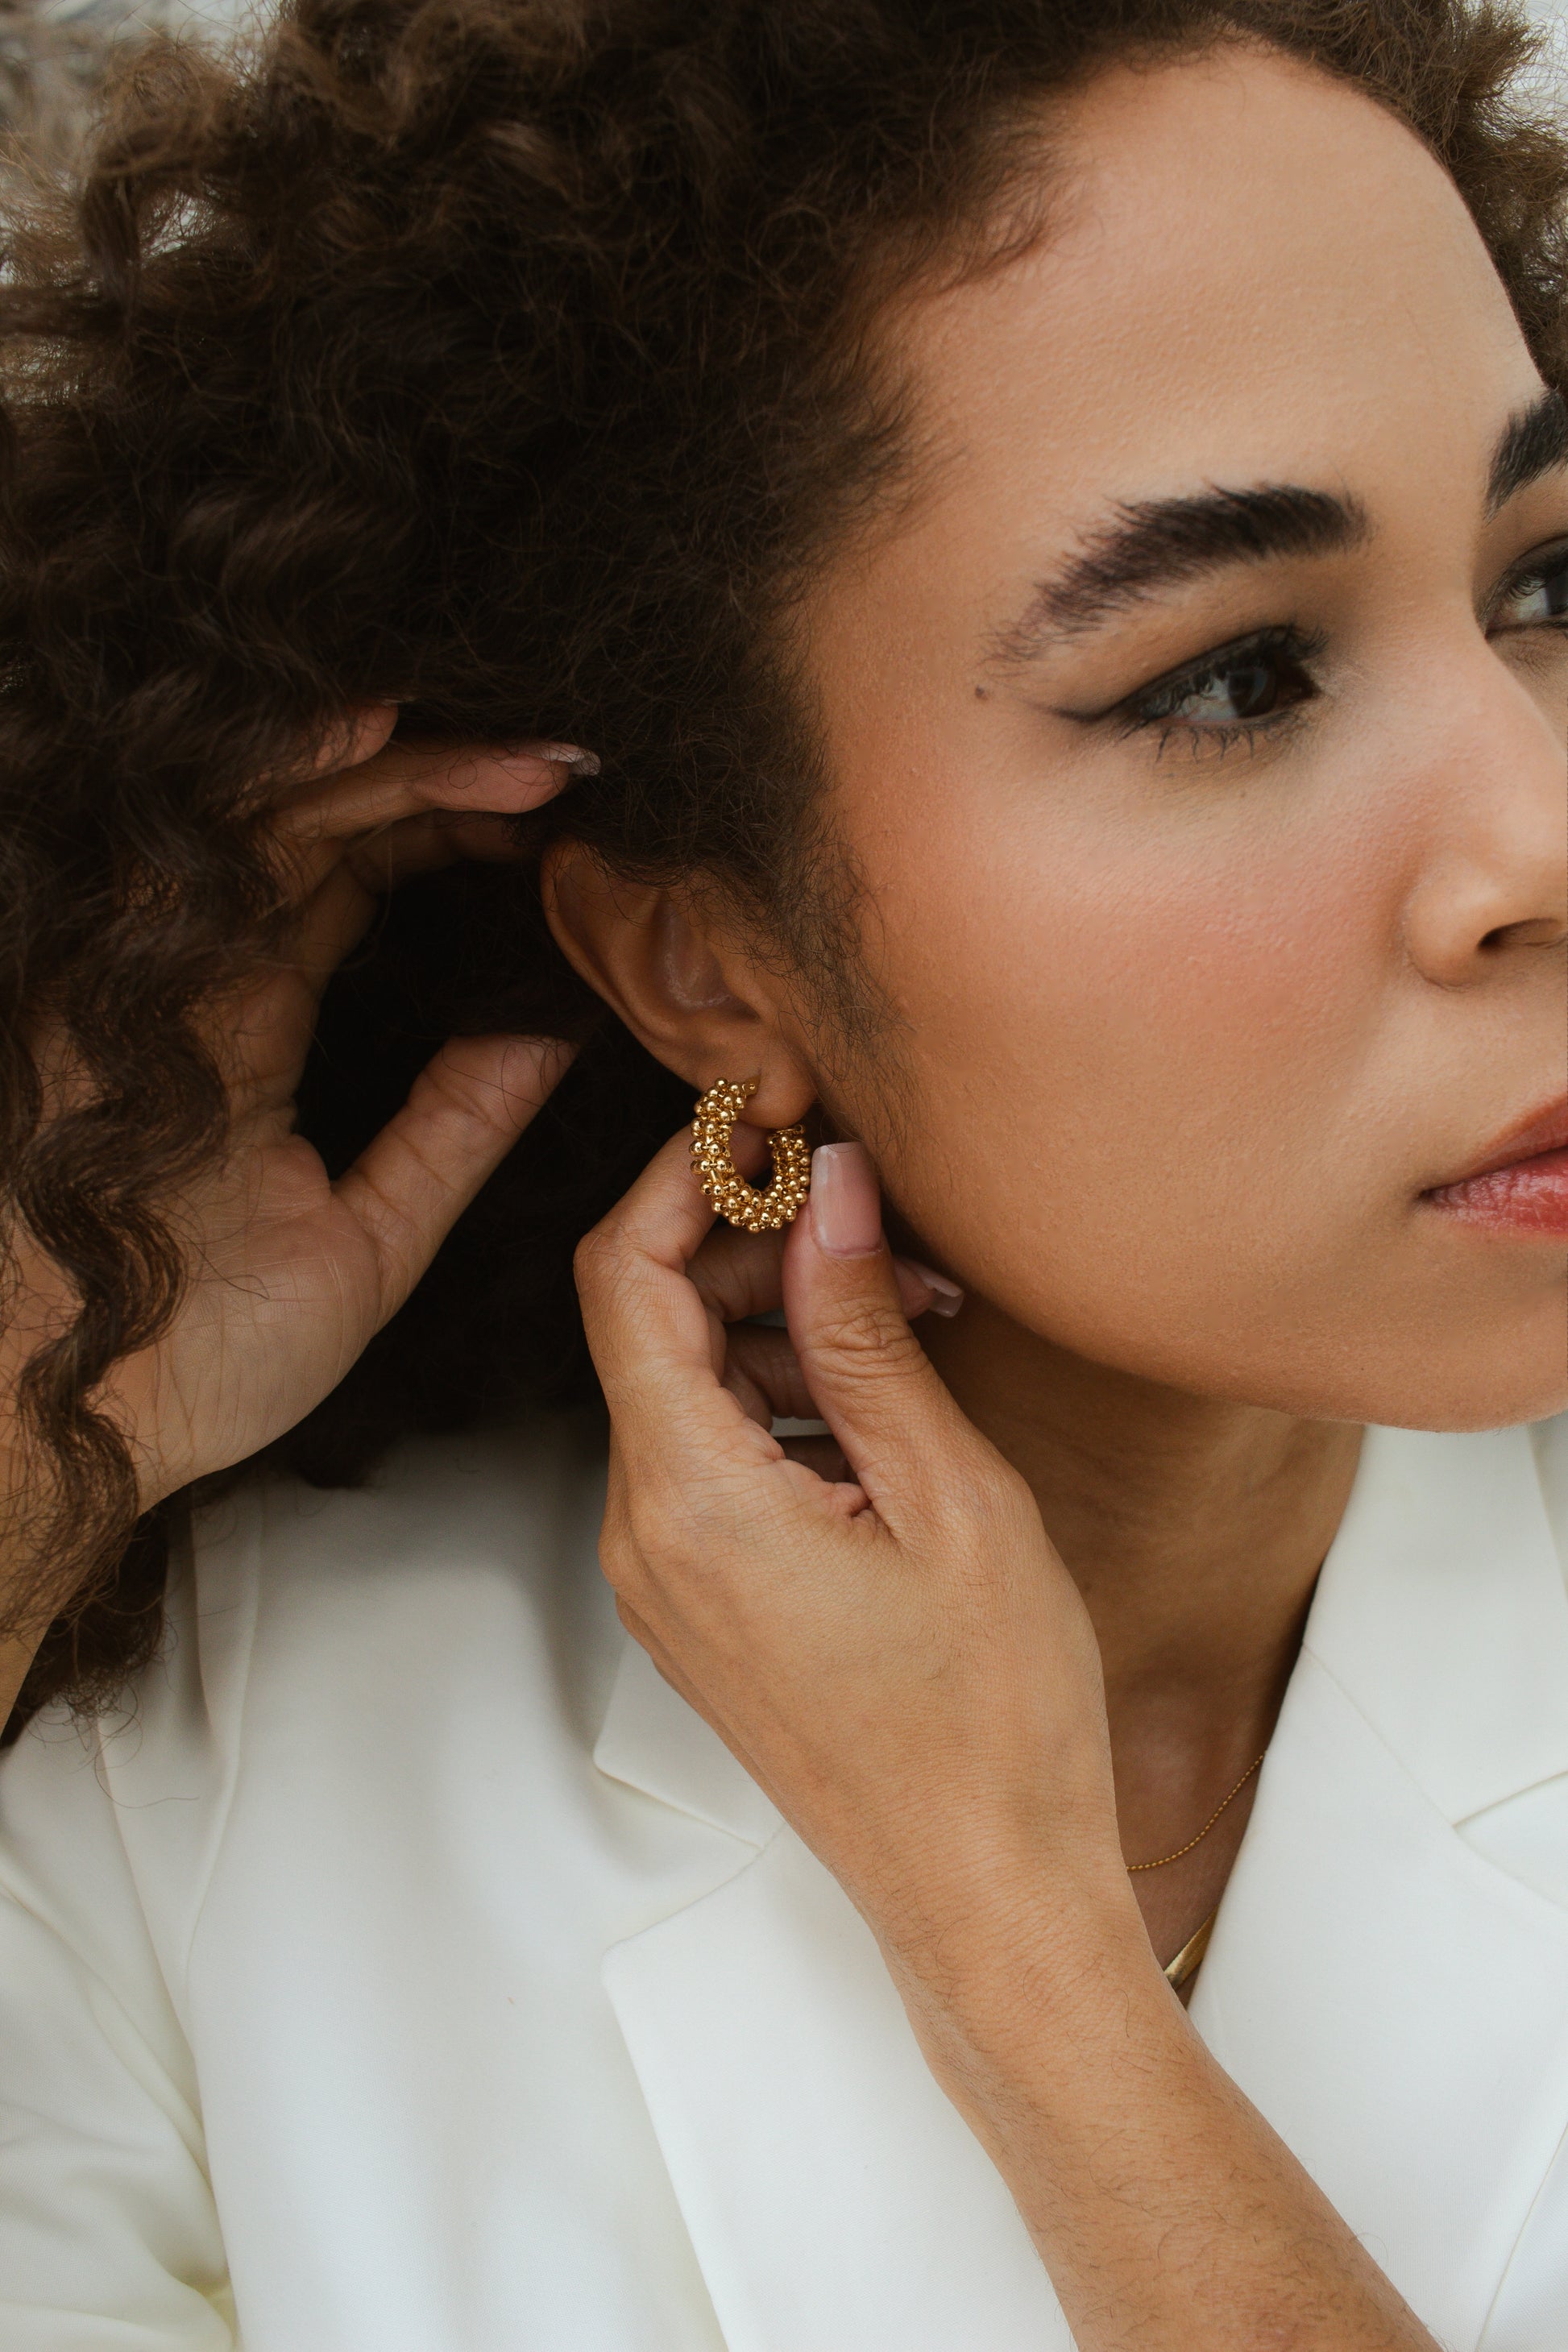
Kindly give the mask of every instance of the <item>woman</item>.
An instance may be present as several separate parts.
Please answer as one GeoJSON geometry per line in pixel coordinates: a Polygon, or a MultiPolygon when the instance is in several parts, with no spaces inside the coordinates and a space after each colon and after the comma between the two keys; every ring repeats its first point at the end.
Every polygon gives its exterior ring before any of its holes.
{"type": "Polygon", "coordinates": [[[6,2347],[952,2352],[952,2347],[1561,2347],[1568,2299],[1568,1495],[1563,780],[1568,418],[1560,399],[1564,148],[1525,106],[1514,21],[1447,0],[650,5],[306,0],[242,77],[165,58],[119,97],[70,241],[26,247],[8,285],[16,441],[5,505],[12,1261],[9,1611],[0,2242],[6,2347]],[[576,1266],[610,1452],[568,1311],[567,1251],[576,1266]]]}

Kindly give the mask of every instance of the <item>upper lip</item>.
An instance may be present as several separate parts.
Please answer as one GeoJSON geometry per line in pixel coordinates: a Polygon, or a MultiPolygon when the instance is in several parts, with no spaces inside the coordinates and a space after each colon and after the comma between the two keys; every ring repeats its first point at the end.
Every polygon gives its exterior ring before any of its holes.
{"type": "Polygon", "coordinates": [[[1568,1149],[1568,1097],[1563,1097],[1546,1108],[1512,1126],[1459,1173],[1447,1178],[1431,1190],[1441,1191],[1484,1177],[1515,1164],[1557,1150],[1568,1149]]]}

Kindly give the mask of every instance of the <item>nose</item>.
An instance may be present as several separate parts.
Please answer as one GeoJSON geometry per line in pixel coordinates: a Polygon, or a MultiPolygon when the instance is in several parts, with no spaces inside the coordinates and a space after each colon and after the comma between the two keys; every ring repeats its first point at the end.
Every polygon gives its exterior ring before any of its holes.
{"type": "Polygon", "coordinates": [[[1495,666],[1485,693],[1448,734],[1440,762],[1441,812],[1426,859],[1405,904],[1406,949],[1416,968],[1434,983],[1449,988],[1470,987],[1495,975],[1502,963],[1533,952],[1561,950],[1568,936],[1568,749],[1563,733],[1516,680],[1495,666]]]}

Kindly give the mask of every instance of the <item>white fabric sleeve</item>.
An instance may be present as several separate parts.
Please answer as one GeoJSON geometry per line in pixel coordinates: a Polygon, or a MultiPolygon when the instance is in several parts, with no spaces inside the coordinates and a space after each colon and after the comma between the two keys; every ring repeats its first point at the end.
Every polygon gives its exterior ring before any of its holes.
{"type": "MultiPolygon", "coordinates": [[[[28,1728],[0,1761],[0,2345],[5,2352],[232,2352],[237,2344],[221,2237],[206,2168],[194,2070],[171,1984],[169,1922],[149,1917],[147,1874],[137,1868],[135,1847],[159,1821],[191,1859],[190,1834],[206,1814],[187,1747],[170,1786],[167,1726],[176,1677],[154,1667],[131,1716],[114,1725],[79,1729],[56,1711],[28,1728]],[[145,1790],[145,1768],[160,1749],[161,1798],[145,1790]]],[[[174,1594],[174,1643],[191,1619],[174,1594]]]]}

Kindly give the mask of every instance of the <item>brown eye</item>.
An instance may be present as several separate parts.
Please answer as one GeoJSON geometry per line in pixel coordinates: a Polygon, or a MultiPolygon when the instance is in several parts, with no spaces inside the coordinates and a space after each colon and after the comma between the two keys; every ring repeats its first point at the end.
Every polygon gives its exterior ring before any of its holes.
{"type": "Polygon", "coordinates": [[[1508,585],[1492,614],[1490,625],[1494,633],[1562,624],[1568,615],[1568,550],[1557,551],[1547,565],[1538,565],[1508,585]]]}
{"type": "Polygon", "coordinates": [[[1182,698],[1182,715],[1188,718],[1230,721],[1265,717],[1280,705],[1281,681],[1279,667],[1257,660],[1211,672],[1182,698]]]}
{"type": "Polygon", "coordinates": [[[1310,698],[1316,690],[1298,647],[1289,641],[1254,639],[1193,667],[1138,696],[1126,708],[1137,722],[1218,730],[1260,723],[1310,698]]]}

